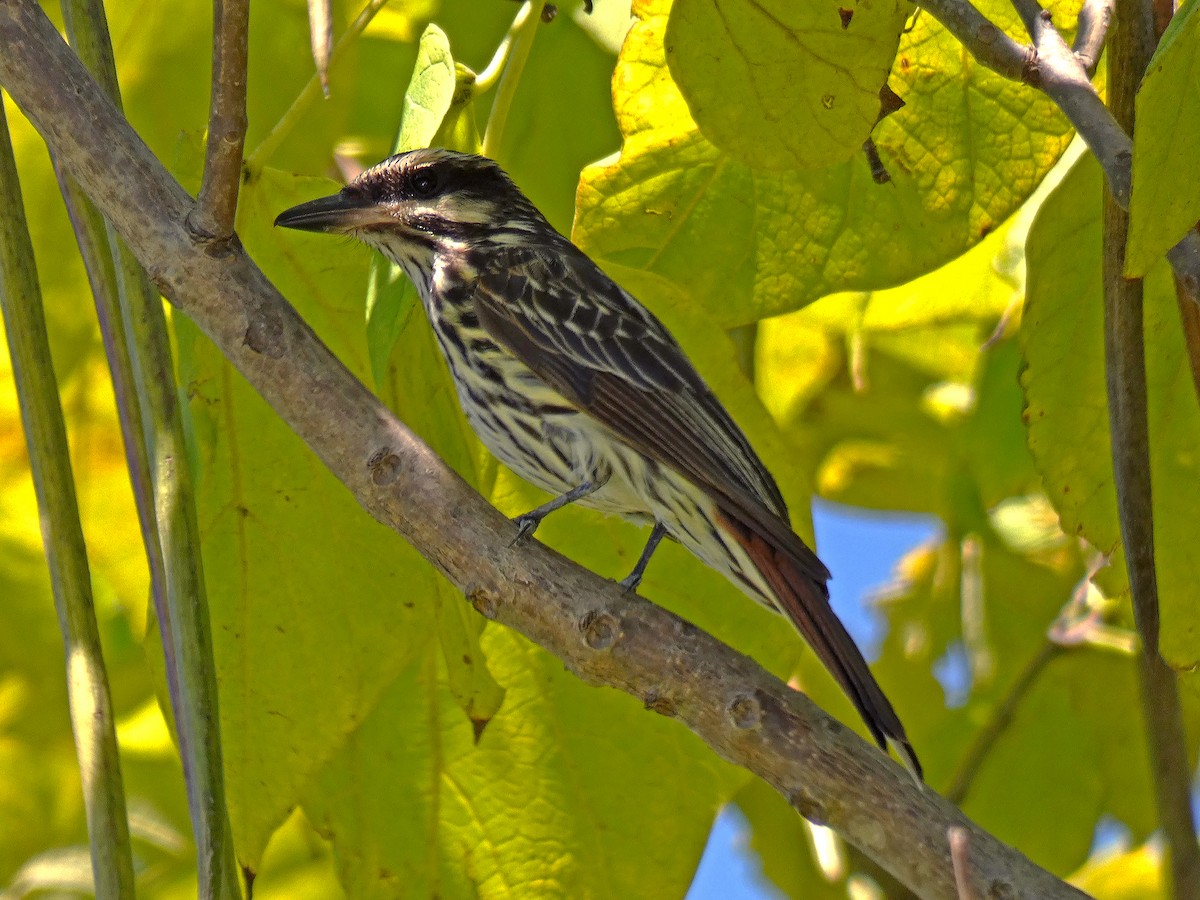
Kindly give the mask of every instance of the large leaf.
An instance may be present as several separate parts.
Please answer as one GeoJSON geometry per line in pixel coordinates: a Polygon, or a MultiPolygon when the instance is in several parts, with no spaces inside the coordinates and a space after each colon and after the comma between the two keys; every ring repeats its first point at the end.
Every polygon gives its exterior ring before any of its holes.
{"type": "Polygon", "coordinates": [[[439,896],[495,898],[554,897],[681,896],[702,850],[718,797],[745,777],[715,759],[684,729],[643,709],[639,701],[612,691],[592,689],[564,671],[559,662],[510,632],[489,628],[484,645],[507,699],[478,742],[439,679],[438,654],[430,652],[401,675],[357,734],[322,773],[304,805],[321,829],[333,838],[343,883],[351,897],[439,896]],[[656,839],[645,840],[651,826],[656,839]]]}
{"type": "MultiPolygon", "coordinates": [[[[904,282],[953,258],[991,232],[1029,195],[1066,145],[1070,130],[1047,97],[1019,87],[976,64],[929,16],[921,16],[902,41],[890,82],[908,106],[881,122],[874,138],[893,182],[876,185],[864,157],[816,171],[774,173],[755,171],[722,152],[702,136],[668,70],[663,46],[669,11],[668,0],[639,0],[634,9],[638,19],[625,42],[614,80],[614,104],[625,141],[619,157],[587,168],[580,183],[574,235],[582,247],[601,259],[654,272],[682,286],[721,323],[730,326],[801,307],[810,300],[836,290],[868,290],[904,282]]],[[[1013,11],[995,0],[983,5],[996,22],[1013,25],[1013,11]]]]}
{"type": "MultiPolygon", "coordinates": [[[[1103,553],[1113,552],[1120,542],[1105,386],[1101,254],[1101,182],[1098,166],[1085,156],[1047,201],[1030,232],[1028,246],[1029,282],[1022,336],[1026,365],[1023,375],[1029,444],[1046,487],[1068,533],[1079,533],[1103,553]]],[[[1200,563],[1193,546],[1194,516],[1200,501],[1200,462],[1193,449],[1200,444],[1200,415],[1180,326],[1170,271],[1164,261],[1151,268],[1145,283],[1145,340],[1156,568],[1162,617],[1161,650],[1168,662],[1185,672],[1200,664],[1200,624],[1195,599],[1200,563]]]]}
{"type": "Polygon", "coordinates": [[[896,0],[839,7],[835,0],[804,3],[782,0],[675,0],[670,11],[665,46],[671,73],[701,131],[717,148],[751,167],[772,169],[817,168],[845,161],[860,150],[880,114],[880,93],[892,64],[900,32],[912,8],[896,0]]]}

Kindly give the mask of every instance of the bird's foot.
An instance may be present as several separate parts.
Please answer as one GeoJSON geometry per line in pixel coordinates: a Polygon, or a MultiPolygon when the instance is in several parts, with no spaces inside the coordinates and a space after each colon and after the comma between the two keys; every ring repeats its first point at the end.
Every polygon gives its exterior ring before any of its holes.
{"type": "Polygon", "coordinates": [[[634,572],[618,582],[625,594],[635,593],[642,579],[641,573],[637,572],[634,572]]]}
{"type": "Polygon", "coordinates": [[[513,547],[527,540],[537,529],[541,521],[541,516],[534,516],[531,512],[514,517],[511,521],[518,526],[518,532],[508,546],[513,547]]]}

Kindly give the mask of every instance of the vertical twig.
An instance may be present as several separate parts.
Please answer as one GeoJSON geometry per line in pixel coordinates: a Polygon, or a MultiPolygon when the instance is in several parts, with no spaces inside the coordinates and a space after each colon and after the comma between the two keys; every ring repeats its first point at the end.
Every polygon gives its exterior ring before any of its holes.
{"type": "Polygon", "coordinates": [[[970,849],[970,835],[966,828],[959,826],[952,826],[947,830],[947,835],[958,900],[977,900],[977,895],[971,879],[969,855],[970,849]]]}
{"type": "MultiPolygon", "coordinates": [[[[109,367],[128,468],[143,541],[147,554],[152,594],[157,609],[165,602],[165,584],[155,522],[149,465],[144,442],[141,410],[136,393],[133,362],[120,308],[120,291],[113,242],[119,240],[111,233],[105,220],[52,154],[55,173],[81,254],[93,297],[105,352],[109,367]]],[[[102,5],[88,0],[64,0],[62,7],[69,37],[79,56],[109,98],[120,109],[121,101],[107,24],[102,5]]]]}
{"type": "MultiPolygon", "coordinates": [[[[1129,218],[1107,190],[1104,199],[1104,291],[1106,375],[1114,473],[1121,530],[1136,622],[1142,644],[1139,662],[1142,704],[1160,823],[1169,845],[1175,900],[1200,899],[1200,856],[1190,804],[1191,773],[1189,765],[1176,675],[1159,655],[1159,612],[1154,553],[1154,525],[1151,486],[1143,325],[1143,281],[1122,277],[1129,218]]],[[[1108,92],[1113,115],[1127,133],[1134,133],[1135,92],[1155,46],[1153,13],[1149,0],[1118,0],[1112,37],[1109,45],[1108,92]]]]}
{"type": "Polygon", "coordinates": [[[248,0],[214,0],[211,101],[203,178],[196,204],[188,218],[189,228],[202,239],[223,243],[232,237],[242,170],[242,156],[247,125],[248,0]]]}
{"type": "Polygon", "coordinates": [[[1115,0],[1085,0],[1078,14],[1076,37],[1071,49],[1089,76],[1094,75],[1104,45],[1114,12],[1115,0]]]}
{"type": "Polygon", "coordinates": [[[328,74],[333,44],[332,0],[308,0],[311,48],[316,70],[325,100],[330,98],[328,74]]]}
{"type": "Polygon", "coordinates": [[[145,425],[143,436],[148,455],[166,591],[165,604],[156,608],[166,661],[166,670],[197,852],[200,897],[232,900],[241,896],[239,876],[225,801],[218,698],[200,540],[188,458],[183,436],[182,417],[162,300],[133,256],[126,250],[121,257],[121,311],[136,357],[137,389],[145,425]]]}
{"type": "Polygon", "coordinates": [[[482,155],[495,159],[499,151],[504,130],[520,78],[531,51],[532,45],[541,21],[545,0],[526,0],[516,17],[504,44],[509,46],[499,77],[499,82],[482,143],[482,155]]]}
{"type": "MultiPolygon", "coordinates": [[[[155,606],[163,643],[167,677],[197,850],[199,891],[204,898],[239,898],[241,893],[225,802],[216,685],[198,532],[169,339],[162,302],[139,263],[110,226],[106,228],[109,261],[100,265],[102,238],[93,230],[95,215],[86,200],[69,186],[65,194],[74,222],[87,223],[77,233],[89,232],[80,247],[93,266],[88,280],[105,288],[96,297],[101,324],[110,326],[105,341],[120,406],[126,407],[122,422],[128,458],[137,461],[131,476],[147,548],[155,606]]],[[[121,103],[107,21],[100,0],[63,0],[69,38],[82,61],[118,110],[121,103]]],[[[236,204],[237,173],[235,168],[232,203],[236,204]]]]}
{"type": "Polygon", "coordinates": [[[95,894],[102,900],[121,900],[134,897],[134,877],[124,791],[109,689],[95,615],[88,562],[71,469],[68,442],[49,345],[32,246],[26,222],[21,191],[2,101],[0,101],[0,207],[6,211],[0,218],[0,302],[42,526],[42,534],[66,657],[68,699],[84,794],[95,894]]]}

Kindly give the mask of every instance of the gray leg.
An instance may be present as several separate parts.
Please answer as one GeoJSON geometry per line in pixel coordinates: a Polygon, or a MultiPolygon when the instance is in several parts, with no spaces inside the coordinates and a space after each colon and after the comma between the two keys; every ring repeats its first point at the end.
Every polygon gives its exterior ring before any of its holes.
{"type": "Polygon", "coordinates": [[[643,577],[646,568],[651,558],[662,539],[667,535],[665,526],[657,520],[639,559],[631,573],[624,579],[620,583],[626,592],[634,591],[639,585],[643,577]]]}
{"type": "Polygon", "coordinates": [[[592,493],[604,485],[605,481],[598,481],[588,480],[568,492],[557,497],[529,512],[518,516],[512,520],[518,527],[518,533],[509,546],[515,545],[533,533],[548,514],[592,493]]]}

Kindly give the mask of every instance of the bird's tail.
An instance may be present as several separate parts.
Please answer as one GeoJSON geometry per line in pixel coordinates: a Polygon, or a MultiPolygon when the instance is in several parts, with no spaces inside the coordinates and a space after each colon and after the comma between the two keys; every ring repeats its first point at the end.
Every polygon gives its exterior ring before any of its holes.
{"type": "Polygon", "coordinates": [[[813,553],[793,535],[795,546],[780,547],[776,536],[768,535],[744,518],[724,510],[721,518],[770,587],[779,610],[789,618],[854,704],[879,746],[885,750],[893,748],[920,782],[923,769],[890,702],[875,679],[861,653],[830,605],[825,571],[813,553]]]}

